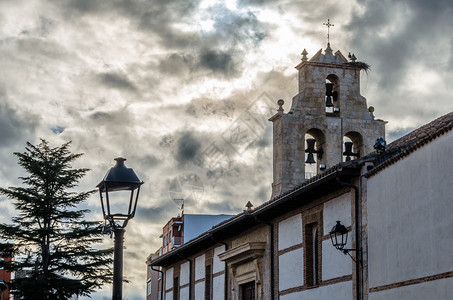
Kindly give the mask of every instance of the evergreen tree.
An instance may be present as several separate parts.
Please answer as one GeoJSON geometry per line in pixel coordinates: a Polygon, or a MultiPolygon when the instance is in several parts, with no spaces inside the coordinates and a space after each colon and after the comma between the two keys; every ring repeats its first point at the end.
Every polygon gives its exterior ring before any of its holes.
{"type": "Polygon", "coordinates": [[[0,193],[13,200],[18,214],[12,218],[12,224],[0,224],[0,238],[11,242],[15,261],[8,263],[3,262],[5,269],[16,272],[16,278],[9,283],[10,289],[14,290],[21,299],[68,299],[74,295],[89,295],[104,284],[112,281],[111,265],[113,249],[98,249],[92,246],[101,242],[101,222],[92,222],[84,220],[84,216],[89,210],[76,208],[96,191],[78,193],[70,190],[76,187],[78,182],[89,170],[85,169],[72,169],[71,163],[83,154],[72,154],[69,150],[70,142],[55,148],[49,147],[48,141],[42,140],[37,146],[28,143],[24,153],[14,153],[18,158],[19,164],[29,175],[25,177],[19,177],[26,187],[0,188],[0,193]]]}

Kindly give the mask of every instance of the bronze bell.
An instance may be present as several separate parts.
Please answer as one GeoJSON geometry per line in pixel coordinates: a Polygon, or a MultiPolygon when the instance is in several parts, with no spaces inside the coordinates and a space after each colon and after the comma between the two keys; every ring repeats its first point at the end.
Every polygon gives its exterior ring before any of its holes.
{"type": "Polygon", "coordinates": [[[314,160],[314,156],[313,153],[308,153],[307,159],[306,159],[305,163],[312,164],[317,162],[314,160]]]}
{"type": "Polygon", "coordinates": [[[327,83],[325,84],[326,88],[326,94],[327,96],[331,96],[332,95],[333,87],[333,83],[327,83]]]}
{"type": "Polygon", "coordinates": [[[312,164],[317,162],[314,159],[314,155],[312,154],[317,153],[317,152],[314,147],[316,140],[311,138],[310,138],[306,140],[307,144],[307,149],[305,149],[305,153],[308,153],[307,159],[306,159],[305,163],[312,164]]]}
{"type": "Polygon", "coordinates": [[[357,153],[352,152],[353,143],[348,141],[344,143],[345,147],[345,151],[343,153],[346,157],[346,161],[350,161],[351,160],[351,156],[358,157],[359,155],[358,151],[357,153]]]}
{"type": "Polygon", "coordinates": [[[332,102],[332,97],[330,96],[326,96],[326,107],[332,107],[334,106],[332,102]]]}
{"type": "Polygon", "coordinates": [[[334,106],[332,102],[332,96],[336,97],[335,96],[336,92],[333,92],[333,84],[331,83],[327,83],[325,84],[326,88],[326,107],[332,107],[334,106]]]}

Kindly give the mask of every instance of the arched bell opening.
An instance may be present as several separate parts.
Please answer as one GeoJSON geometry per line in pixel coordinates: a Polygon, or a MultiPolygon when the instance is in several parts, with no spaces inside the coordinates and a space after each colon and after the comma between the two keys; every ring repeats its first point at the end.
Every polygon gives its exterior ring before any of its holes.
{"type": "Polygon", "coordinates": [[[363,155],[363,141],[362,137],[359,133],[355,132],[348,132],[343,138],[343,144],[342,149],[343,161],[348,161],[356,159],[363,155]]]}
{"type": "Polygon", "coordinates": [[[326,77],[325,86],[326,91],[325,92],[325,107],[326,113],[331,114],[336,114],[340,112],[339,93],[340,92],[339,85],[339,78],[335,75],[331,74],[326,77]]]}
{"type": "Polygon", "coordinates": [[[306,133],[304,137],[305,143],[305,178],[307,179],[317,175],[318,173],[326,168],[324,162],[325,160],[323,147],[325,143],[325,136],[320,130],[316,129],[311,129],[306,133]]]}

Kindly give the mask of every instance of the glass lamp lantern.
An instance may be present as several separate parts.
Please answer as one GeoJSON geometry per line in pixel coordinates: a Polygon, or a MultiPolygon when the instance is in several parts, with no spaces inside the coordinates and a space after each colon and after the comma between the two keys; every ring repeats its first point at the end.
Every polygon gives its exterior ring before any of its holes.
{"type": "Polygon", "coordinates": [[[139,180],[138,176],[135,173],[132,168],[127,168],[124,163],[127,159],[120,157],[115,159],[116,165],[109,170],[102,181],[96,186],[99,190],[102,210],[103,211],[104,219],[109,221],[111,226],[114,228],[119,227],[126,227],[128,220],[132,219],[135,215],[140,188],[144,182],[139,180]],[[129,194],[129,202],[112,203],[112,192],[124,191],[129,194]],[[120,213],[112,213],[113,205],[121,211],[120,213]]]}
{"type": "Polygon", "coordinates": [[[330,234],[331,241],[333,246],[337,249],[343,251],[347,250],[345,249],[344,249],[347,243],[348,236],[348,232],[347,228],[343,225],[342,225],[340,221],[336,221],[336,225],[334,226],[333,227],[329,234],[330,234]]]}

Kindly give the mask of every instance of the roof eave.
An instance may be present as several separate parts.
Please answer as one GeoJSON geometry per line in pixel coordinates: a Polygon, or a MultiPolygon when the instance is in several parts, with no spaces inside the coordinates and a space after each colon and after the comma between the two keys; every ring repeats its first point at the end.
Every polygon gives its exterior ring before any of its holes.
{"type": "Polygon", "coordinates": [[[149,262],[151,266],[168,266],[182,259],[186,259],[200,251],[200,248],[209,247],[222,242],[220,241],[236,235],[244,231],[244,228],[251,228],[262,223],[289,212],[320,197],[328,194],[344,187],[336,180],[340,177],[342,181],[349,181],[360,174],[360,167],[355,164],[350,164],[336,168],[323,176],[311,182],[293,190],[258,207],[255,210],[239,214],[235,217],[221,223],[181,246],[149,262]]]}

